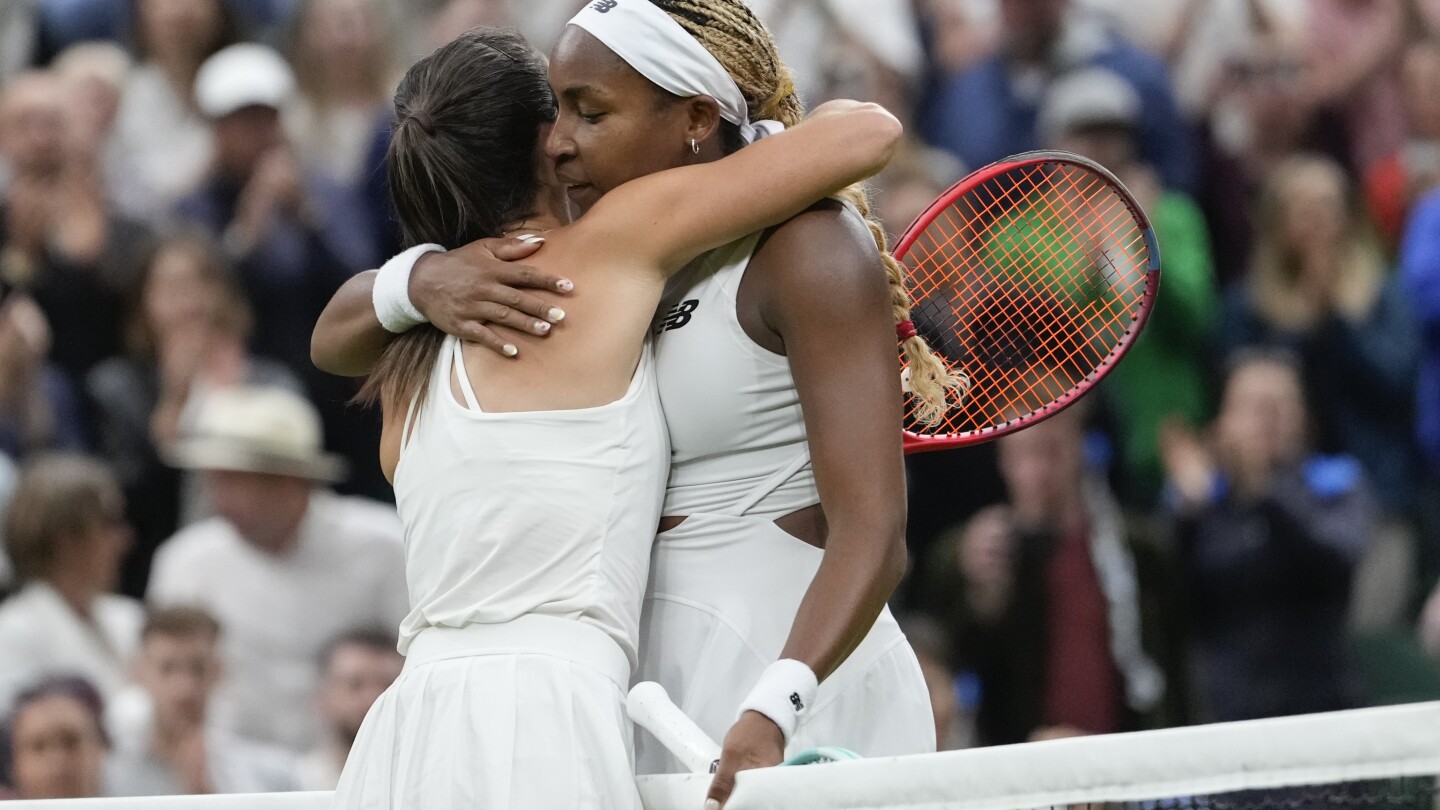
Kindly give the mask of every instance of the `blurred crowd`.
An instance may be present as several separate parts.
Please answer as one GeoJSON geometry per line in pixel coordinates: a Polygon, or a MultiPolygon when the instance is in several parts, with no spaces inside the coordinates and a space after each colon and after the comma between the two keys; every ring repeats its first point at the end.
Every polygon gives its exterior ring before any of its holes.
{"type": "MultiPolygon", "coordinates": [[[[1124,180],[1152,218],[1163,251],[1162,293],[1146,333],[1093,397],[1038,426],[977,448],[911,458],[910,575],[895,598],[930,684],[942,748],[1316,711],[1440,696],[1440,157],[1440,0],[1145,0],[1034,0],[750,0],[773,29],[808,104],[842,96],[883,102],[905,121],[911,139],[872,190],[892,237],[965,171],[1030,148],[1063,148],[1097,159],[1124,180]]],[[[381,167],[391,122],[389,95],[405,66],[473,25],[512,25],[547,50],[581,0],[5,0],[0,12],[0,532],[0,798],[331,789],[366,708],[400,671],[393,635],[406,606],[400,528],[376,460],[378,415],[346,405],[357,388],[308,364],[309,330],[338,285],[398,250],[381,167]]]]}

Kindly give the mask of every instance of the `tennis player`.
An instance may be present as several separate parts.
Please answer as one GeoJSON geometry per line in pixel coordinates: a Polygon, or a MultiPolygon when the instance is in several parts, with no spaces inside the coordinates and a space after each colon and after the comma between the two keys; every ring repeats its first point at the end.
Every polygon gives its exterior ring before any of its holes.
{"type": "MultiPolygon", "coordinates": [[[[816,200],[881,169],[899,137],[899,122],[875,105],[836,101],[792,129],[720,161],[653,173],[617,188],[576,224],[565,225],[565,190],[540,152],[556,114],[543,59],[513,33],[476,28],[410,68],[395,95],[397,123],[387,160],[387,173],[407,242],[459,244],[507,233],[545,233],[546,249],[533,260],[539,269],[564,268],[578,283],[567,303],[575,317],[545,342],[525,338],[526,362],[518,363],[425,326],[390,344],[365,389],[384,405],[381,463],[394,483],[405,532],[411,611],[399,628],[406,669],[366,716],[334,798],[339,808],[638,808],[623,701],[633,666],[653,528],[659,519],[669,454],[647,334],[667,277],[699,254],[794,215],[816,200]]],[[[661,112],[665,124],[681,133],[669,150],[680,154],[716,131],[720,119],[714,104],[689,104],[661,112]]]]}
{"type": "MultiPolygon", "coordinates": [[[[663,531],[656,545],[642,639],[641,676],[659,680],[707,733],[726,742],[712,797],[723,801],[736,769],[777,764],[784,753],[820,744],[843,745],[871,757],[933,751],[933,721],[920,667],[884,604],[904,571],[904,480],[899,431],[901,401],[894,353],[897,320],[914,375],[912,389],[935,405],[944,400],[944,370],[906,326],[908,303],[899,266],[879,252],[880,227],[861,215],[865,197],[853,188],[840,195],[854,204],[823,203],[773,230],[752,234],[704,257],[672,284],[657,320],[658,381],[674,448],[663,531]]],[[[671,166],[712,161],[741,148],[757,129],[798,122],[803,111],[770,34],[740,0],[598,0],[578,13],[553,55],[551,76],[561,107],[548,149],[581,212],[625,180],[671,166]],[[713,131],[692,133],[674,110],[717,108],[721,122],[713,131]]],[[[498,347],[524,348],[477,325],[475,315],[534,335],[547,330],[554,301],[494,286],[529,274],[530,283],[553,290],[559,277],[487,261],[482,246],[426,258],[413,282],[375,284],[374,273],[355,278],[337,295],[316,329],[316,363],[337,373],[363,374],[389,335],[376,313],[410,309],[415,322],[423,318],[412,302],[390,303],[408,290],[441,328],[498,347]]],[[[638,761],[643,772],[679,767],[642,735],[638,761]]],[[[381,273],[404,279],[410,265],[394,263],[381,273]]]]}

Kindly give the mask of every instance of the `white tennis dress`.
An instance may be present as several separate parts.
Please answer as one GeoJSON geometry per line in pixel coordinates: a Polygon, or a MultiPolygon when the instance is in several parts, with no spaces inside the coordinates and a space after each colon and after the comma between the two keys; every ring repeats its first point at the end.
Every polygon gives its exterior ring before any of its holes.
{"type": "Polygon", "coordinates": [[[406,439],[395,474],[397,505],[405,530],[410,611],[400,627],[400,651],[407,656],[402,674],[369,711],[346,765],[332,806],[348,810],[601,809],[639,810],[624,697],[636,657],[641,602],[669,464],[669,453],[648,344],[625,396],[604,406],[560,411],[483,413],[464,372],[457,376],[469,407],[457,403],[450,386],[451,370],[460,360],[460,341],[447,337],[430,377],[427,399],[418,416],[406,416],[406,439]]]}
{"type": "MultiPolygon", "coordinates": [[[[656,368],[673,450],[664,514],[689,518],[656,538],[642,624],[640,679],[661,682],[676,703],[718,742],[737,718],[737,708],[766,666],[778,659],[804,596],[824,553],[775,526],[774,519],[819,503],[799,399],[787,359],[753,343],[737,319],[736,293],[760,236],[756,234],[709,253],[671,281],[657,323],[656,368]]],[[[790,742],[788,754],[819,745],[840,745],[870,757],[935,751],[934,724],[927,691],[916,657],[887,607],[854,653],[820,685],[818,697],[790,742]]],[[[637,766],[639,773],[677,772],[681,765],[645,732],[637,734],[637,766]]]]}

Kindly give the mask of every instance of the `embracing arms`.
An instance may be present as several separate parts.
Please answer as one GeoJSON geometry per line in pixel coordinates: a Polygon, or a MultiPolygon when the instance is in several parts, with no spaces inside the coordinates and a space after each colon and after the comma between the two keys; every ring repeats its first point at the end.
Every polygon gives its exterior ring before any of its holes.
{"type": "Polygon", "coordinates": [[[589,243],[617,252],[615,258],[641,266],[648,264],[673,273],[702,253],[791,218],[819,200],[883,169],[903,134],[900,122],[882,107],[868,103],[840,100],[820,105],[808,119],[779,134],[767,137],[717,161],[666,170],[632,180],[606,194],[575,227],[586,229],[589,243]]]}

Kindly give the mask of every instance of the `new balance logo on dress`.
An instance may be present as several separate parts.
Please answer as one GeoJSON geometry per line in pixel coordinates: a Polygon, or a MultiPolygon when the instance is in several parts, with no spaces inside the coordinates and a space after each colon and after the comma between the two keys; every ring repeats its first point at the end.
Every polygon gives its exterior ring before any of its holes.
{"type": "Polygon", "coordinates": [[[698,299],[689,299],[682,302],[669,310],[663,320],[656,326],[654,331],[657,335],[662,332],[682,328],[692,320],[692,314],[699,305],[698,299]]]}
{"type": "Polygon", "coordinates": [[[592,9],[600,13],[605,13],[617,7],[618,3],[618,0],[599,0],[591,5],[592,9]]]}

